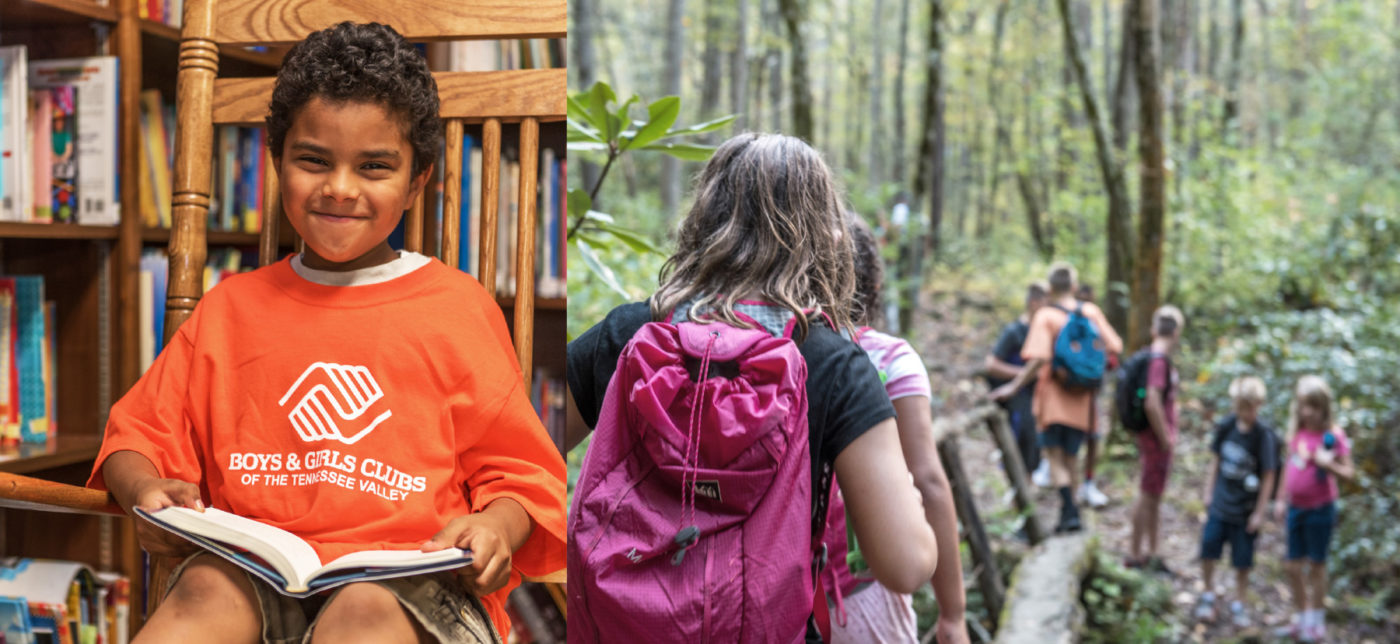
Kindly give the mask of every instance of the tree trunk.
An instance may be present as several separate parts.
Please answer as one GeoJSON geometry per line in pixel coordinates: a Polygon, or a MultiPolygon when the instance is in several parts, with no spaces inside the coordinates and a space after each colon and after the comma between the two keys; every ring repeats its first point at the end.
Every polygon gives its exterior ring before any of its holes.
{"type": "Polygon", "coordinates": [[[1208,43],[1206,61],[1205,76],[1211,81],[1218,81],[1218,65],[1220,45],[1217,0],[1209,0],[1206,12],[1206,18],[1208,25],[1207,33],[1208,43]]]}
{"type": "Polygon", "coordinates": [[[847,124],[850,129],[843,135],[844,153],[847,169],[854,170],[860,166],[860,156],[864,148],[865,135],[868,119],[864,118],[863,109],[858,98],[865,95],[868,90],[866,73],[861,62],[859,45],[861,41],[857,33],[856,0],[845,0],[847,15],[845,34],[847,43],[847,94],[843,103],[847,108],[847,124]]]}
{"type": "MultiPolygon", "coordinates": [[[[595,0],[575,0],[570,7],[573,19],[569,44],[571,48],[571,59],[568,63],[570,73],[574,76],[573,87],[577,90],[585,90],[593,85],[597,79],[597,63],[594,45],[595,31],[595,0]]],[[[582,161],[580,166],[582,183],[579,187],[585,190],[591,190],[599,181],[599,167],[594,163],[582,161]]]]}
{"type": "Polygon", "coordinates": [[[800,0],[780,0],[781,12],[787,28],[787,34],[791,48],[790,55],[790,69],[792,90],[793,122],[794,134],[805,141],[813,142],[814,128],[813,124],[811,91],[806,68],[807,60],[806,46],[802,30],[802,24],[805,18],[805,8],[800,0]]]}
{"type": "Polygon", "coordinates": [[[1078,81],[1085,114],[1092,128],[1098,164],[1108,196],[1107,235],[1107,267],[1103,298],[1104,310],[1110,324],[1116,329],[1126,329],[1128,299],[1124,297],[1123,290],[1129,286],[1131,254],[1131,216],[1123,170],[1112,147],[1085,62],[1078,46],[1067,0],[1057,0],[1066,50],[1078,81]]]}
{"type": "Polygon", "coordinates": [[[1280,125],[1278,110],[1270,109],[1272,95],[1269,90],[1275,77],[1272,45],[1269,24],[1269,9],[1265,0],[1258,0],[1259,20],[1258,28],[1261,38],[1260,64],[1256,76],[1260,101],[1258,112],[1264,115],[1264,133],[1266,146],[1269,152],[1273,152],[1279,135],[1280,125]]]}
{"type": "Polygon", "coordinates": [[[730,55],[730,96],[731,112],[737,116],[733,131],[738,132],[749,129],[749,120],[747,110],[748,57],[747,44],[748,16],[748,0],[737,0],[737,19],[735,23],[735,46],[730,55]]]}
{"type": "Polygon", "coordinates": [[[1139,144],[1141,181],[1141,215],[1138,223],[1137,252],[1134,263],[1135,283],[1132,293],[1132,322],[1129,329],[1130,351],[1150,343],[1152,316],[1160,303],[1160,296],[1165,208],[1166,203],[1163,128],[1163,109],[1158,68],[1157,17],[1156,0],[1136,0],[1138,4],[1137,36],[1139,45],[1137,55],[1137,79],[1139,87],[1141,124],[1139,144]]]}
{"type": "Polygon", "coordinates": [[[769,116],[769,130],[773,132],[784,132],[783,106],[782,53],[779,44],[782,40],[783,26],[778,7],[779,0],[771,0],[766,3],[765,29],[768,43],[765,55],[766,74],[768,82],[769,116]]]}
{"type": "Polygon", "coordinates": [[[1009,134],[1003,121],[999,91],[1002,84],[999,76],[1002,58],[1002,44],[1009,7],[1009,0],[1001,0],[997,5],[994,21],[994,30],[991,53],[991,59],[987,77],[987,89],[988,103],[992,113],[993,127],[993,139],[991,161],[987,171],[989,183],[980,207],[976,234],[979,239],[985,238],[992,228],[992,222],[1001,173],[1000,168],[1000,156],[1003,138],[1009,139],[1009,134]]]}
{"type": "Polygon", "coordinates": [[[1114,94],[1112,117],[1113,137],[1114,146],[1121,155],[1126,149],[1128,135],[1133,125],[1130,120],[1132,113],[1132,104],[1136,88],[1134,73],[1137,46],[1135,24],[1138,9],[1136,0],[1129,0],[1124,7],[1122,17],[1122,32],[1118,71],[1114,94]]]}
{"type": "Polygon", "coordinates": [[[1242,68],[1242,52],[1245,33],[1245,22],[1243,8],[1243,0],[1232,0],[1232,36],[1228,77],[1225,83],[1225,90],[1222,108],[1221,127],[1226,136],[1227,141],[1231,141],[1231,133],[1235,136],[1233,142],[1239,145],[1238,106],[1242,68]]]}
{"type": "MultiPolygon", "coordinates": [[[[719,116],[722,93],[723,72],[722,45],[730,28],[724,15],[729,11],[730,3],[722,0],[705,0],[705,23],[704,48],[702,56],[702,79],[700,95],[699,120],[708,120],[719,116]]],[[[713,142],[714,133],[709,133],[703,138],[708,142],[713,142]]]]}
{"type": "Polygon", "coordinates": [[[943,200],[943,155],[945,127],[942,79],[942,43],[941,30],[943,17],[942,0],[929,0],[929,32],[926,57],[927,75],[923,104],[924,110],[924,135],[920,149],[919,180],[916,184],[916,193],[921,194],[926,190],[929,204],[927,237],[925,244],[935,258],[939,250],[943,200]]]}
{"type": "MultiPolygon", "coordinates": [[[[680,96],[681,91],[682,68],[684,48],[684,32],[685,0],[670,0],[667,16],[666,43],[666,61],[664,94],[680,96]]],[[[681,193],[681,165],[680,160],[668,155],[662,157],[661,172],[661,210],[667,218],[676,217],[681,193]]]]}
{"type": "Polygon", "coordinates": [[[866,163],[868,185],[878,187],[884,178],[883,163],[887,152],[882,134],[883,124],[883,86],[884,36],[883,21],[885,6],[884,0],[875,0],[871,17],[872,51],[870,103],[870,114],[871,134],[866,163]]]}
{"type": "Polygon", "coordinates": [[[895,125],[894,141],[892,146],[894,158],[893,181],[903,187],[906,180],[905,164],[906,162],[905,153],[907,149],[905,103],[905,68],[907,56],[908,28],[910,20],[910,0],[901,0],[901,18],[899,24],[898,58],[894,82],[893,99],[895,118],[895,125]]]}

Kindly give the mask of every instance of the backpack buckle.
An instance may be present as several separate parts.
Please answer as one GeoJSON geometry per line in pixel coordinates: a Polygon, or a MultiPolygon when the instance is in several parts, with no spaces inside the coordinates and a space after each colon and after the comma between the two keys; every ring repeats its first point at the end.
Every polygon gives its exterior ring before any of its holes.
{"type": "Polygon", "coordinates": [[[698,541],[700,534],[699,528],[695,525],[691,525],[678,532],[673,541],[681,548],[671,557],[671,562],[673,566],[680,566],[688,549],[694,546],[698,541]]]}
{"type": "Polygon", "coordinates": [[[819,573],[824,570],[828,563],[829,555],[828,545],[824,542],[820,544],[820,548],[814,556],[812,566],[814,575],[819,573]]]}

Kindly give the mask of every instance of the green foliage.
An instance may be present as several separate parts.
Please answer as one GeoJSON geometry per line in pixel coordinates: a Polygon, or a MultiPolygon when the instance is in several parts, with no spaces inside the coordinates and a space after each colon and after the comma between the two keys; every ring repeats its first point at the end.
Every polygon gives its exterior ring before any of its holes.
{"type": "Polygon", "coordinates": [[[1104,644],[1122,642],[1161,642],[1178,641],[1184,633],[1172,604],[1170,585],[1152,576],[1124,568],[1107,552],[1098,549],[1094,554],[1090,570],[1082,583],[1080,599],[1087,617],[1082,640],[1087,644],[1104,644]]]}
{"type": "MultiPolygon", "coordinates": [[[[568,193],[569,212],[576,213],[568,232],[572,258],[579,259],[585,271],[576,265],[569,272],[570,313],[568,333],[573,337],[601,319],[610,310],[619,304],[643,298],[654,289],[656,276],[666,253],[658,247],[656,231],[649,233],[639,224],[653,218],[636,211],[635,199],[622,201],[612,214],[593,209],[609,171],[627,152],[644,151],[665,153],[687,161],[705,161],[713,152],[714,147],[687,141],[691,137],[719,130],[735,120],[730,116],[683,128],[675,125],[681,110],[681,99],[671,95],[646,104],[646,119],[632,120],[633,108],[644,103],[635,93],[620,102],[610,85],[599,81],[588,89],[568,96],[568,150],[585,161],[603,161],[602,171],[593,187],[576,187],[568,193]]],[[[581,182],[582,173],[575,173],[576,185],[581,182]]]]}

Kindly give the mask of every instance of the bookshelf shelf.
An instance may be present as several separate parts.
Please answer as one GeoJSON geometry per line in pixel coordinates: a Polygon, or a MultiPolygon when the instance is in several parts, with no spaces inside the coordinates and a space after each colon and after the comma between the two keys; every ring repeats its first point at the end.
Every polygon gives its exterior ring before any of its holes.
{"type": "MultiPolygon", "coordinates": [[[[207,241],[210,246],[257,246],[259,242],[259,233],[246,233],[227,231],[206,231],[207,241]]],[[[168,243],[170,236],[170,230],[162,228],[143,228],[142,233],[142,241],[146,243],[168,243]]]]}
{"type": "Polygon", "coordinates": [[[0,472],[21,473],[29,473],[77,463],[92,461],[98,454],[102,440],[101,435],[60,435],[45,444],[24,444],[17,446],[0,448],[0,472]]]}
{"type": "MultiPolygon", "coordinates": [[[[280,51],[264,52],[252,51],[235,46],[219,45],[220,58],[235,60],[275,68],[281,65],[282,55],[280,51]]],[[[149,19],[139,19],[140,27],[142,32],[178,45],[181,39],[180,28],[149,19]]]]}
{"type": "MultiPolygon", "coordinates": [[[[552,298],[536,297],[534,307],[536,311],[555,311],[562,312],[567,310],[567,300],[564,298],[552,298]]],[[[508,311],[513,311],[515,303],[515,296],[497,296],[496,300],[499,306],[508,311]]]]}
{"type": "Polygon", "coordinates": [[[118,239],[119,229],[115,226],[89,226],[66,223],[46,223],[0,222],[0,239],[8,238],[29,239],[86,239],[91,240],[118,239]]]}
{"type": "Polygon", "coordinates": [[[114,6],[101,6],[89,0],[7,0],[0,4],[0,24],[12,24],[62,26],[81,25],[95,20],[112,23],[118,21],[118,12],[114,6]]]}

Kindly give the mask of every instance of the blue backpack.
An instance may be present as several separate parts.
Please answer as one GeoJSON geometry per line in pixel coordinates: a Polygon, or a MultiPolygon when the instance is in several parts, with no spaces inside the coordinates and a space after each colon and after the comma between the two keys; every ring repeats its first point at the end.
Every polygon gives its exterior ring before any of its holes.
{"type": "Polygon", "coordinates": [[[1052,368],[1052,374],[1061,384],[1070,388],[1095,389],[1101,386],[1106,366],[1106,348],[1099,331],[1091,320],[1082,314],[1082,303],[1072,311],[1058,305],[1052,305],[1068,314],[1068,319],[1059,333],[1054,345],[1052,368]]]}

